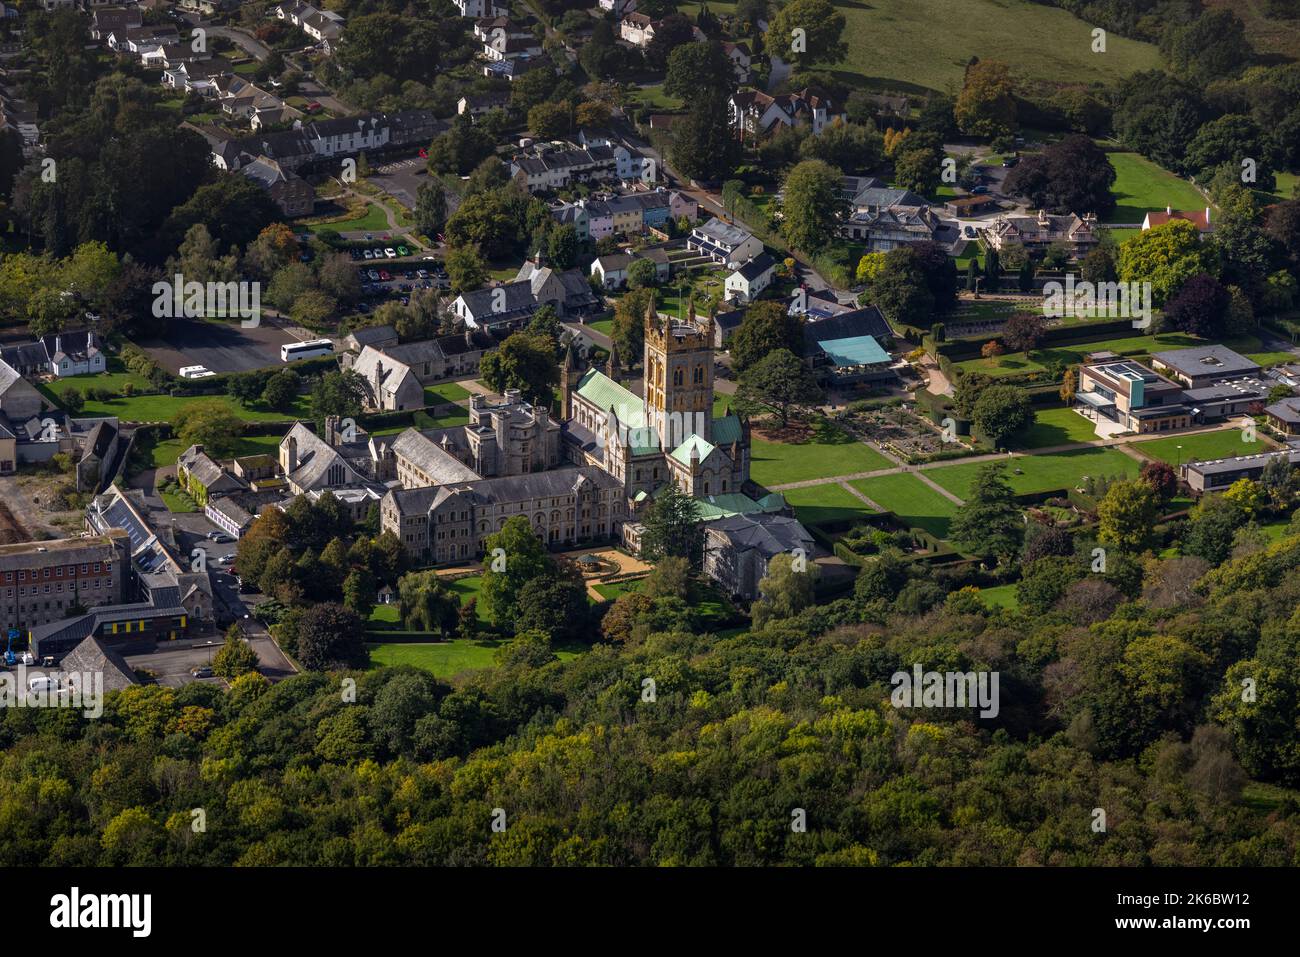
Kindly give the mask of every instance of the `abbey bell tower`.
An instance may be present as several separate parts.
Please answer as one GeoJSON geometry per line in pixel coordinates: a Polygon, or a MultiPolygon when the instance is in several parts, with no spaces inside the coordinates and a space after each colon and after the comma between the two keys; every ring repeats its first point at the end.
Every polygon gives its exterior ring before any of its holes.
{"type": "Polygon", "coordinates": [[[644,338],[645,404],[648,418],[658,431],[665,452],[671,452],[694,433],[711,443],[713,388],[714,338],[713,321],[709,316],[703,323],[697,322],[692,300],[686,321],[658,313],[652,300],[645,316],[644,338]]]}

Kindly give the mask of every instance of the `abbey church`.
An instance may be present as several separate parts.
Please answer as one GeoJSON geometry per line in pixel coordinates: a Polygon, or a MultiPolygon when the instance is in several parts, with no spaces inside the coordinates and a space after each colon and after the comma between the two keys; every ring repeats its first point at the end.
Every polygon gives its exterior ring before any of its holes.
{"type": "Polygon", "coordinates": [[[618,382],[618,357],[612,353],[607,372],[583,366],[572,343],[563,360],[560,417],[525,402],[513,389],[496,405],[474,395],[467,426],[404,432],[391,445],[399,488],[391,488],[380,505],[383,528],[397,534],[412,557],[429,562],[457,561],[482,555],[485,537],[500,529],[511,516],[525,514],[542,540],[557,547],[615,538],[634,550],[639,546],[639,515],[669,480],[696,499],[701,522],[787,511],[781,495],[751,498],[749,424],[728,410],[714,416],[714,320],[661,315],[651,306],[644,319],[644,397],[638,397],[618,382]]]}

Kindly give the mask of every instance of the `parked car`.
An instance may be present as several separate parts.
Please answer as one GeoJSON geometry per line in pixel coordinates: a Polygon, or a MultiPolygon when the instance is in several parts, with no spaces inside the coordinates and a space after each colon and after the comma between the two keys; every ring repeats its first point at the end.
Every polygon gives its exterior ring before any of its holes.
{"type": "Polygon", "coordinates": [[[371,260],[373,257],[373,252],[370,248],[366,248],[363,252],[363,258],[366,260],[371,260]]]}
{"type": "Polygon", "coordinates": [[[388,247],[383,250],[385,256],[390,259],[397,258],[397,253],[395,249],[391,247],[388,247]]]}
{"type": "Polygon", "coordinates": [[[376,270],[372,269],[367,272],[368,277],[373,282],[379,281],[380,275],[376,270]]]}
{"type": "Polygon", "coordinates": [[[1006,157],[1002,162],[1002,167],[1008,169],[1016,167],[1020,161],[1018,157],[1006,157]]]}
{"type": "Polygon", "coordinates": [[[404,257],[408,256],[408,249],[403,245],[399,245],[397,248],[397,252],[400,257],[404,257]]]}
{"type": "Polygon", "coordinates": [[[984,186],[976,186],[970,192],[975,195],[986,195],[989,191],[988,186],[984,186]]]}
{"type": "Polygon", "coordinates": [[[190,672],[192,677],[197,679],[202,678],[208,678],[213,677],[214,673],[212,667],[205,665],[203,666],[195,667],[190,672]]]}

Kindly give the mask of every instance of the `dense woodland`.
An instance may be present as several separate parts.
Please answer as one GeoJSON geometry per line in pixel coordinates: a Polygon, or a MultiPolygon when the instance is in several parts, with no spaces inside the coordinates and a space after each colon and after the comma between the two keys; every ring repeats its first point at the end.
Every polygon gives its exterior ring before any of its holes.
{"type": "Polygon", "coordinates": [[[204,683],[173,689],[149,685],[110,695],[104,719],[89,722],[73,711],[6,709],[0,724],[0,860],[5,864],[331,864],[335,865],[800,864],[1294,865],[1300,861],[1300,809],[1290,788],[1300,783],[1295,722],[1300,691],[1300,526],[1272,545],[1246,544],[1218,568],[1197,557],[1147,559],[1141,576],[1121,572],[1102,592],[1081,576],[1055,601],[1027,601],[1025,611],[995,611],[940,572],[922,574],[883,562],[862,575],[856,592],[729,638],[700,632],[681,598],[643,600],[585,654],[560,662],[534,634],[504,647],[498,667],[447,683],[408,668],[304,674],[272,686],[254,673],[236,679],[228,692],[204,683]],[[889,675],[916,662],[934,670],[996,669],[1001,675],[1001,711],[995,721],[974,719],[971,712],[895,709],[889,702],[889,675]],[[807,811],[807,833],[790,828],[795,808],[807,811]],[[206,832],[191,828],[195,808],[206,812],[206,832]],[[1093,831],[1095,808],[1105,809],[1106,832],[1093,831]],[[656,681],[655,701],[642,701],[646,677],[656,681]],[[505,831],[491,830],[496,808],[505,812],[505,831]]]}

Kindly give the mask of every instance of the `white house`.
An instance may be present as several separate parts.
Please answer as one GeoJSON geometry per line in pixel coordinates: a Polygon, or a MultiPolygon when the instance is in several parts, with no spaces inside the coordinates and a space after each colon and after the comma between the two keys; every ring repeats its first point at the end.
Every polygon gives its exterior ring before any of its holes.
{"type": "Polygon", "coordinates": [[[742,303],[753,301],[771,284],[775,274],[776,261],[769,253],[763,252],[757,256],[740,265],[726,278],[724,286],[727,299],[742,303]]]}
{"type": "Polygon", "coordinates": [[[591,268],[591,275],[599,278],[602,285],[606,290],[612,290],[619,289],[626,285],[628,268],[634,260],[632,256],[625,254],[614,254],[596,258],[593,262],[591,268]]]}
{"type": "Polygon", "coordinates": [[[686,240],[687,248],[708,256],[717,262],[734,269],[763,253],[763,244],[752,233],[737,225],[714,218],[694,228],[686,240]]]}
{"type": "Polygon", "coordinates": [[[808,126],[814,134],[819,134],[836,120],[846,121],[848,115],[826,95],[809,88],[800,91],[773,96],[759,90],[747,89],[736,92],[729,101],[729,121],[742,139],[760,138],[775,130],[778,125],[797,127],[808,126]]]}
{"type": "Polygon", "coordinates": [[[635,11],[637,6],[637,0],[598,0],[598,7],[602,12],[613,13],[616,18],[621,18],[627,14],[635,11]]]}
{"type": "Polygon", "coordinates": [[[452,0],[461,16],[477,19],[489,18],[508,15],[509,11],[508,4],[493,0],[452,0]]]}

